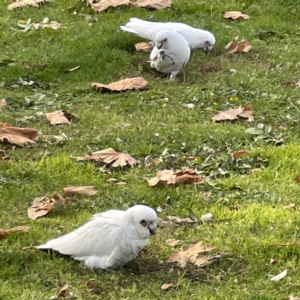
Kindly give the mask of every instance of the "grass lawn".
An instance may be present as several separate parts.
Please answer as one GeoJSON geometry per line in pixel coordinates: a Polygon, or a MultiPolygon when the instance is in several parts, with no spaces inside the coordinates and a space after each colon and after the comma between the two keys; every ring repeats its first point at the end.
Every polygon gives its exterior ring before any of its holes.
{"type": "Polygon", "coordinates": [[[22,148],[2,143],[0,147],[11,160],[0,160],[0,227],[5,229],[22,225],[31,226],[28,233],[15,233],[0,241],[0,299],[51,299],[66,282],[70,284],[67,295],[69,299],[288,299],[290,294],[300,297],[299,248],[300,223],[299,199],[300,185],[294,178],[300,173],[300,99],[299,95],[300,63],[300,27],[299,18],[300,0],[240,1],[195,1],[174,0],[171,8],[158,11],[122,6],[98,13],[79,0],[58,0],[33,8],[6,10],[11,0],[2,0],[0,7],[0,60],[11,59],[13,63],[0,65],[0,99],[5,98],[9,104],[0,108],[0,121],[19,127],[38,129],[39,133],[36,144],[22,148]],[[80,262],[58,255],[31,249],[21,250],[73,230],[88,220],[92,214],[112,208],[126,209],[131,203],[144,203],[157,207],[163,203],[168,205],[159,216],[199,217],[209,211],[215,216],[216,223],[165,225],[149,242],[146,252],[114,274],[85,269],[80,262]],[[182,22],[212,31],[218,41],[212,52],[194,51],[185,71],[185,82],[182,71],[172,83],[147,65],[149,54],[135,51],[133,44],[143,40],[119,29],[129,18],[134,16],[149,20],[182,22]],[[198,240],[215,247],[213,254],[223,254],[221,259],[201,269],[189,264],[184,270],[165,262],[175,249],[165,243],[170,237],[182,240],[175,250],[198,240]],[[34,220],[28,219],[27,208],[35,198],[59,192],[69,184],[76,185],[94,185],[98,192],[95,196],[81,196],[65,210],[58,202],[47,216],[34,220]],[[205,176],[205,184],[199,185],[149,187],[146,180],[165,168],[183,169],[188,167],[195,168],[205,176]],[[69,155],[79,156],[110,147],[130,154],[140,162],[135,168],[108,168],[89,162],[75,162],[69,155]],[[92,82],[109,83],[123,78],[141,76],[150,82],[146,90],[117,93],[104,93],[91,89],[92,82]],[[251,123],[241,119],[233,122],[212,123],[211,118],[218,111],[242,106],[251,103],[255,120],[251,123]],[[62,23],[62,28],[55,30],[48,28],[21,32],[17,21],[31,18],[33,22],[41,22],[45,17],[62,23]],[[77,116],[70,125],[51,126],[42,113],[64,109],[77,116]],[[236,36],[249,40],[253,48],[249,53],[226,54],[223,47],[236,36]],[[267,137],[261,140],[245,131],[260,124],[272,127],[267,137]],[[250,19],[233,21],[224,18],[222,12],[238,10],[250,15],[250,19]],[[233,160],[232,153],[238,150],[250,150],[251,154],[233,160]],[[286,269],[288,276],[276,282],[269,279],[286,269]],[[116,185],[106,181],[112,177],[125,181],[127,185],[116,185]],[[17,86],[20,76],[26,81],[35,81],[31,86],[17,86]],[[165,291],[160,288],[163,283],[172,283],[173,287],[165,291]],[[72,72],[63,72],[77,66],[81,68],[72,72]],[[188,103],[195,104],[194,110],[187,107],[188,103]]]}

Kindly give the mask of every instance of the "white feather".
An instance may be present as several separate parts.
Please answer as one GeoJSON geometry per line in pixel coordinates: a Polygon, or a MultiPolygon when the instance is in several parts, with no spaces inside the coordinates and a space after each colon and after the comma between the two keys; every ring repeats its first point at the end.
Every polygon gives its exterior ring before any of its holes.
{"type": "Polygon", "coordinates": [[[176,76],[179,71],[186,65],[189,60],[190,56],[190,50],[189,46],[187,42],[183,37],[183,36],[174,31],[168,30],[162,30],[157,33],[155,40],[155,46],[150,54],[151,66],[155,68],[159,71],[163,73],[171,73],[170,79],[176,76]]]}
{"type": "Polygon", "coordinates": [[[124,265],[131,260],[146,246],[150,233],[150,229],[155,231],[157,215],[154,210],[147,206],[140,205],[136,205],[124,211],[116,210],[112,210],[94,215],[90,221],[77,229],[61,237],[49,241],[45,244],[36,247],[39,249],[51,249],[59,252],[62,254],[69,255],[73,258],[80,261],[84,261],[85,266],[90,268],[111,269],[115,269],[124,265]],[[148,227],[142,226],[139,222],[143,220],[147,221],[148,227]]]}
{"type": "Polygon", "coordinates": [[[155,42],[156,35],[159,31],[164,30],[172,30],[178,33],[182,34],[188,43],[191,50],[199,48],[206,50],[211,50],[215,44],[215,39],[214,35],[210,32],[202,29],[195,28],[186,24],[175,22],[154,22],[146,21],[136,18],[131,18],[128,23],[124,26],[119,27],[123,30],[132,33],[143,38],[151,40],[153,42],[155,42]]]}

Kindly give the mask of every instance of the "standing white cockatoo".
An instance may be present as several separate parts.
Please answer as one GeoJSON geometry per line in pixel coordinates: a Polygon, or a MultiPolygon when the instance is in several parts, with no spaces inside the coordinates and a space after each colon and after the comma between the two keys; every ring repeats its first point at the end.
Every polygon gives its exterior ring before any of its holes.
{"type": "Polygon", "coordinates": [[[170,73],[170,79],[176,76],[179,71],[186,65],[189,60],[190,56],[190,49],[188,43],[181,34],[171,30],[162,30],[157,33],[155,40],[155,45],[150,55],[150,63],[151,67],[155,68],[159,71],[163,73],[170,73]]]}
{"type": "Polygon", "coordinates": [[[142,205],[136,205],[129,208],[125,211],[117,210],[111,210],[101,213],[95,214],[87,223],[75,230],[61,237],[50,240],[45,244],[36,247],[39,249],[51,249],[59,252],[65,255],[70,255],[74,260],[84,261],[84,265],[89,268],[97,268],[107,270],[112,270],[123,266],[137,256],[137,255],[147,244],[149,236],[154,234],[157,227],[157,214],[152,208],[142,205]]]}
{"type": "Polygon", "coordinates": [[[128,23],[124,26],[119,26],[123,30],[129,32],[146,39],[150,40],[155,44],[155,38],[157,33],[162,30],[172,30],[177,32],[181,34],[185,38],[188,43],[191,50],[201,48],[205,50],[212,50],[215,44],[215,39],[214,35],[210,32],[202,29],[195,28],[185,24],[176,22],[154,22],[146,21],[136,18],[131,18],[128,23]]]}

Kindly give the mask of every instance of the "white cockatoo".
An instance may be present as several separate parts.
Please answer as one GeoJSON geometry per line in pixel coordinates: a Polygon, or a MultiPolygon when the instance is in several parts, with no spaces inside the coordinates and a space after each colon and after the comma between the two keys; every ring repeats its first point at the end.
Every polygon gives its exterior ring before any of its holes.
{"type": "Polygon", "coordinates": [[[75,230],[63,236],[50,240],[45,244],[36,247],[39,249],[51,249],[65,255],[69,255],[76,260],[83,261],[85,266],[89,268],[97,268],[109,271],[123,266],[137,256],[140,251],[147,245],[148,239],[151,235],[155,233],[157,226],[157,214],[152,208],[142,205],[136,205],[129,208],[125,211],[119,210],[111,210],[96,214],[87,223],[75,230]]]}
{"type": "Polygon", "coordinates": [[[214,35],[210,32],[205,30],[192,27],[186,24],[175,22],[154,22],[146,21],[136,18],[131,18],[128,23],[124,26],[119,26],[123,30],[129,32],[146,39],[150,40],[155,43],[156,34],[162,30],[172,30],[178,33],[182,34],[188,43],[191,50],[201,48],[205,50],[212,50],[215,44],[215,39],[214,35]]]}
{"type": "Polygon", "coordinates": [[[159,71],[163,73],[170,73],[170,79],[176,76],[179,71],[186,65],[189,60],[190,56],[190,49],[188,43],[181,34],[171,30],[162,30],[157,33],[155,40],[155,45],[150,55],[150,63],[151,67],[155,68],[159,71]]]}

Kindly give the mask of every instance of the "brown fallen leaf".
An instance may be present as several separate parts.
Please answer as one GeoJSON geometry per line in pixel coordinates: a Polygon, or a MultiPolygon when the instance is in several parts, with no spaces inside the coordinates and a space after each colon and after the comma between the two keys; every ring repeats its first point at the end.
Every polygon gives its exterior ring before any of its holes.
{"type": "Polygon", "coordinates": [[[28,143],[35,143],[34,139],[38,136],[38,134],[37,130],[28,128],[10,127],[4,127],[0,128],[0,140],[6,142],[23,147],[28,143]]]}
{"type": "Polygon", "coordinates": [[[137,162],[133,157],[128,154],[124,153],[120,153],[116,152],[113,148],[109,148],[102,150],[94,152],[93,152],[91,156],[87,154],[86,154],[82,157],[75,157],[71,156],[71,158],[74,158],[78,160],[76,161],[84,161],[86,160],[99,161],[112,166],[113,167],[115,167],[134,166],[137,162]]]}
{"type": "Polygon", "coordinates": [[[0,122],[0,128],[13,127],[9,124],[4,122],[0,122]]]}
{"type": "Polygon", "coordinates": [[[296,175],[294,179],[295,182],[300,183],[300,175],[296,175]]]}
{"type": "Polygon", "coordinates": [[[98,12],[104,11],[110,7],[116,7],[122,5],[127,5],[131,4],[130,0],[102,0],[96,3],[95,4],[93,0],[88,0],[88,2],[91,6],[92,9],[98,12]]]}
{"type": "Polygon", "coordinates": [[[48,212],[52,210],[55,202],[55,199],[51,198],[52,197],[42,196],[44,197],[39,197],[34,200],[31,205],[28,209],[28,217],[32,219],[36,219],[47,214],[48,214],[48,212]]]}
{"type": "Polygon", "coordinates": [[[123,167],[128,165],[130,166],[134,166],[137,162],[133,157],[128,154],[124,153],[120,153],[116,152],[113,148],[108,148],[103,150],[97,151],[92,153],[92,158],[100,160],[106,164],[111,164],[111,166],[116,167],[123,167]]]}
{"type": "Polygon", "coordinates": [[[220,112],[211,118],[214,121],[222,121],[227,120],[231,121],[240,118],[238,117],[246,118],[248,122],[252,122],[254,120],[252,108],[250,104],[248,104],[244,107],[239,107],[234,109],[230,109],[226,111],[218,111],[220,112]]]}
{"type": "Polygon", "coordinates": [[[172,0],[137,0],[136,2],[132,2],[131,5],[139,7],[143,7],[153,9],[159,9],[170,8],[172,3],[172,0]]]}
{"type": "Polygon", "coordinates": [[[119,180],[115,178],[111,178],[107,180],[108,182],[113,183],[119,185],[125,185],[128,183],[121,181],[119,181],[119,180]]]}
{"type": "Polygon", "coordinates": [[[229,210],[231,211],[235,211],[239,210],[239,206],[237,205],[233,206],[229,206],[229,210]]]}
{"type": "Polygon", "coordinates": [[[65,188],[63,188],[64,193],[68,195],[71,194],[83,194],[91,196],[96,194],[97,192],[94,188],[94,186],[69,186],[65,188]]]}
{"type": "Polygon", "coordinates": [[[199,221],[195,218],[193,220],[190,218],[181,218],[177,216],[167,216],[167,219],[174,223],[178,223],[176,224],[183,223],[195,223],[199,221]]]}
{"type": "Polygon", "coordinates": [[[205,265],[210,264],[209,257],[208,255],[204,255],[201,253],[205,253],[210,252],[216,248],[212,246],[204,246],[202,241],[198,241],[191,244],[185,247],[180,251],[172,254],[168,259],[167,261],[170,262],[177,262],[179,267],[185,267],[188,262],[189,262],[197,266],[201,266],[205,265]]]}
{"type": "Polygon", "coordinates": [[[148,83],[144,78],[140,77],[136,77],[132,78],[128,78],[111,83],[107,85],[100,83],[94,83],[93,82],[92,87],[97,89],[99,88],[103,88],[112,91],[119,91],[143,89],[147,86],[148,83]]]}
{"type": "Polygon", "coordinates": [[[67,295],[67,289],[69,288],[69,284],[65,284],[59,291],[57,295],[53,298],[50,299],[56,300],[62,297],[65,298],[67,295]]]}
{"type": "Polygon", "coordinates": [[[247,150],[237,150],[239,151],[235,151],[233,152],[233,156],[235,159],[239,159],[242,155],[251,155],[251,151],[247,150]]]}
{"type": "Polygon", "coordinates": [[[224,14],[224,18],[229,18],[234,20],[237,19],[248,19],[251,17],[238,11],[225,11],[224,14]]]}
{"type": "Polygon", "coordinates": [[[278,259],[276,258],[271,258],[270,261],[271,264],[274,264],[278,262],[278,259]]]}
{"type": "Polygon", "coordinates": [[[203,184],[204,182],[204,180],[202,176],[198,175],[196,171],[193,169],[189,169],[185,170],[180,170],[173,173],[176,175],[176,184],[194,184],[192,183],[199,184],[203,184]]]}
{"type": "Polygon", "coordinates": [[[172,287],[174,285],[169,283],[167,284],[163,284],[161,287],[162,290],[166,290],[172,287]]]}
{"type": "Polygon", "coordinates": [[[134,44],[136,50],[139,51],[149,52],[150,51],[153,49],[153,46],[152,42],[142,42],[134,44]]]}
{"type": "Polygon", "coordinates": [[[8,6],[8,10],[11,10],[16,8],[28,6],[39,7],[39,3],[50,2],[54,1],[52,0],[16,0],[16,1],[9,5],[8,6]]]}
{"type": "Polygon", "coordinates": [[[4,229],[0,228],[0,238],[6,238],[7,236],[8,235],[14,232],[22,231],[23,232],[29,232],[27,231],[31,228],[28,226],[16,226],[18,227],[14,227],[9,229],[4,229]]]}
{"type": "Polygon", "coordinates": [[[61,124],[65,123],[68,124],[72,123],[68,120],[73,116],[75,116],[65,110],[59,110],[57,111],[51,112],[49,113],[45,113],[46,116],[48,121],[53,125],[61,124]]]}
{"type": "Polygon", "coordinates": [[[181,241],[181,240],[172,239],[168,239],[166,242],[167,245],[172,246],[173,246],[173,247],[178,245],[181,241]]]}
{"type": "Polygon", "coordinates": [[[243,39],[244,40],[238,41],[237,39],[239,38],[237,37],[234,39],[229,43],[225,46],[225,49],[227,53],[232,53],[245,52],[249,52],[252,48],[252,47],[248,41],[243,39]]]}
{"type": "Polygon", "coordinates": [[[58,193],[56,193],[48,197],[50,198],[50,199],[55,201],[55,202],[59,200],[64,208],[66,209],[69,202],[77,202],[77,199],[71,198],[65,198],[58,193]]]}
{"type": "Polygon", "coordinates": [[[4,98],[0,100],[0,108],[2,106],[6,106],[7,104],[6,99],[4,98]]]}
{"type": "Polygon", "coordinates": [[[184,170],[180,170],[175,172],[172,170],[168,170],[164,170],[158,171],[156,177],[151,178],[147,179],[149,186],[155,186],[159,184],[169,184],[167,185],[174,184],[200,184],[204,183],[204,180],[202,176],[198,175],[196,171],[192,169],[184,170]]]}
{"type": "Polygon", "coordinates": [[[163,227],[167,224],[172,224],[172,222],[164,220],[161,218],[157,218],[157,223],[158,227],[163,227]]]}
{"type": "Polygon", "coordinates": [[[159,184],[175,184],[176,180],[176,175],[175,175],[173,170],[160,170],[162,171],[158,171],[156,177],[155,177],[148,179],[147,179],[149,186],[155,186],[159,184]]]}

